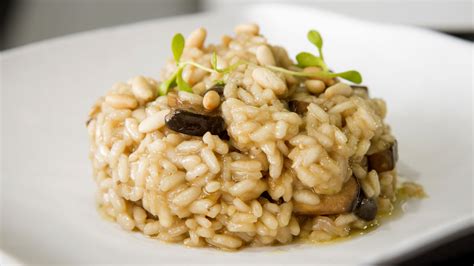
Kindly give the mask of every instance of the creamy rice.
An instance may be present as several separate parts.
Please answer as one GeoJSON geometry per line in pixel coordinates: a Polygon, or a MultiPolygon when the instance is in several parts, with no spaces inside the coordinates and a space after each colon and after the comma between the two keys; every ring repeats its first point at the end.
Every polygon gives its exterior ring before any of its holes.
{"type": "MultiPolygon", "coordinates": [[[[234,37],[224,36],[220,44],[205,46],[206,30],[200,27],[188,37],[182,58],[211,68],[212,53],[217,53],[217,65],[223,68],[242,60],[253,63],[241,65],[229,74],[210,73],[189,64],[183,71],[183,79],[192,87],[193,93],[181,91],[158,97],[159,82],[151,78],[139,76],[128,81],[115,84],[92,108],[87,126],[91,142],[90,153],[95,179],[98,186],[97,201],[102,211],[112,218],[125,230],[135,230],[151,237],[171,242],[180,242],[192,247],[211,246],[226,249],[289,243],[303,237],[318,241],[325,241],[349,235],[351,230],[364,228],[372,222],[357,216],[356,206],[349,206],[340,213],[308,210],[330,201],[352,182],[360,191],[359,198],[371,199],[377,204],[378,213],[389,212],[393,207],[397,174],[395,170],[377,171],[368,162],[370,156],[384,151],[393,146],[395,140],[384,120],[387,110],[383,100],[370,98],[367,89],[356,88],[336,79],[312,79],[297,77],[273,71],[265,66],[275,66],[295,70],[296,66],[282,47],[269,44],[260,33],[257,25],[247,24],[236,26],[234,37]],[[228,139],[207,132],[202,136],[192,136],[173,131],[166,125],[166,117],[171,114],[170,97],[175,97],[183,103],[213,108],[216,96],[206,98],[205,91],[214,86],[217,80],[225,81],[222,101],[216,109],[225,122],[228,139]],[[289,102],[306,105],[304,113],[291,112],[289,102]]],[[[163,69],[160,81],[169,78],[176,69],[176,63],[171,59],[163,69]]],[[[309,67],[300,71],[315,71],[309,67]]]]}

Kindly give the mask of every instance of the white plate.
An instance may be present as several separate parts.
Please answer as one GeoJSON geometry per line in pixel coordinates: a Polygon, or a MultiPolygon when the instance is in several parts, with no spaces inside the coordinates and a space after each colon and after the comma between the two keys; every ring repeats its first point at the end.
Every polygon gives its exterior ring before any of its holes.
{"type": "Polygon", "coordinates": [[[95,31],[39,43],[2,53],[2,169],[1,248],[10,259],[25,263],[245,263],[367,263],[390,259],[417,250],[451,234],[472,225],[473,212],[472,191],[472,45],[434,32],[401,26],[374,24],[316,10],[289,6],[253,6],[244,10],[194,15],[136,24],[128,26],[95,31]],[[177,32],[188,33],[198,26],[207,26],[211,41],[218,41],[221,34],[230,33],[236,23],[256,20],[270,41],[288,47],[293,56],[297,51],[313,49],[304,38],[309,28],[318,28],[325,38],[326,56],[331,66],[338,71],[353,68],[360,70],[373,96],[386,98],[389,109],[388,119],[399,141],[401,173],[424,185],[430,198],[408,204],[405,215],[382,225],[379,229],[352,240],[329,245],[294,245],[282,247],[254,248],[232,253],[208,249],[193,249],[149,239],[123,231],[116,225],[102,219],[96,211],[94,200],[95,187],[88,158],[88,140],[84,123],[90,105],[115,82],[142,74],[156,77],[161,66],[171,55],[169,45],[172,35],[177,32]]]}

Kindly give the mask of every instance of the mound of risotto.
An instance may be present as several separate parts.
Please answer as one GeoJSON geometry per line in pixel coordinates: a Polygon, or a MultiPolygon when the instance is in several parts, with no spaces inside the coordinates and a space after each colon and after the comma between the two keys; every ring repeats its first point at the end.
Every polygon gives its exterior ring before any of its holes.
{"type": "Polygon", "coordinates": [[[97,199],[100,210],[126,230],[139,231],[148,236],[170,242],[180,242],[193,247],[210,246],[225,249],[284,244],[303,238],[315,241],[324,241],[347,236],[351,231],[364,229],[376,223],[378,215],[392,211],[395,198],[396,180],[397,143],[384,121],[387,110],[383,100],[370,98],[368,87],[359,85],[363,79],[357,71],[336,72],[329,69],[322,52],[323,42],[320,33],[312,29],[306,37],[315,47],[313,52],[301,52],[292,61],[283,47],[269,44],[255,23],[236,26],[234,36],[223,35],[220,44],[205,44],[206,30],[200,27],[185,38],[180,33],[172,37],[170,59],[163,69],[159,81],[149,77],[138,76],[125,83],[117,83],[92,107],[87,124],[91,144],[90,156],[98,189],[97,199]]]}

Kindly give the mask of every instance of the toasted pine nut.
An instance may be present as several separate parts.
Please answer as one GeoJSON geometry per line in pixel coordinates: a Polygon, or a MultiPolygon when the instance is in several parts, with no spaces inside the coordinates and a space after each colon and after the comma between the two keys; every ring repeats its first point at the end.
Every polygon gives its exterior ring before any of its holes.
{"type": "Polygon", "coordinates": [[[186,47],[189,47],[202,48],[205,41],[207,34],[207,32],[202,26],[191,33],[186,40],[186,47]]]}
{"type": "Polygon", "coordinates": [[[143,76],[137,76],[139,77],[135,77],[132,81],[132,91],[133,93],[138,99],[145,100],[145,101],[151,99],[153,96],[153,88],[143,76]]]}
{"type": "Polygon", "coordinates": [[[227,35],[223,35],[221,38],[221,42],[223,46],[228,47],[229,43],[233,40],[232,39],[231,37],[227,35]]]}
{"type": "Polygon", "coordinates": [[[256,24],[253,23],[249,24],[241,24],[235,27],[234,31],[238,34],[243,34],[258,35],[259,33],[259,26],[256,24]]]}
{"type": "Polygon", "coordinates": [[[326,86],[324,82],[320,80],[313,80],[309,79],[305,81],[305,84],[309,92],[314,93],[312,94],[317,94],[321,93],[325,90],[326,86]]]}
{"type": "Polygon", "coordinates": [[[219,106],[220,104],[220,98],[219,94],[215,91],[211,90],[206,93],[203,98],[203,107],[208,110],[213,110],[219,106]]]}
{"type": "Polygon", "coordinates": [[[271,50],[267,45],[261,45],[257,48],[256,53],[257,61],[262,65],[269,65],[273,66],[276,65],[275,59],[271,50]]]}

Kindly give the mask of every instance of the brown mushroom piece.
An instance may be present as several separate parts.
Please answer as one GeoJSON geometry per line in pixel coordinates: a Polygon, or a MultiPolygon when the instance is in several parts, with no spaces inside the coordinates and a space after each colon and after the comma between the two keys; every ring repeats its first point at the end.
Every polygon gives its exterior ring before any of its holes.
{"type": "Polygon", "coordinates": [[[301,203],[294,201],[294,209],[297,214],[308,215],[331,215],[352,212],[357,204],[360,192],[360,186],[357,181],[355,177],[351,177],[344,185],[339,193],[331,195],[320,195],[320,203],[316,205],[312,205],[301,203]]]}
{"type": "Polygon", "coordinates": [[[185,102],[181,102],[176,94],[172,92],[168,94],[168,106],[171,107],[171,111],[165,118],[165,123],[168,128],[177,132],[194,136],[202,136],[209,131],[212,135],[217,135],[224,140],[229,140],[224,119],[221,116],[219,111],[206,111],[202,106],[194,105],[185,102]]]}
{"type": "Polygon", "coordinates": [[[378,172],[379,173],[392,170],[395,168],[396,163],[398,159],[398,147],[396,139],[387,149],[370,155],[366,158],[368,158],[368,165],[370,170],[374,170],[378,172]]]}
{"type": "Polygon", "coordinates": [[[189,135],[196,136],[203,136],[207,131],[214,135],[217,135],[223,139],[228,139],[225,123],[224,119],[219,115],[197,111],[190,108],[177,108],[172,110],[165,118],[165,123],[167,127],[177,132],[189,135]]]}
{"type": "Polygon", "coordinates": [[[298,100],[290,100],[288,103],[288,109],[292,112],[298,113],[298,114],[302,115],[306,113],[307,111],[307,107],[311,103],[298,100]]]}
{"type": "Polygon", "coordinates": [[[362,198],[358,203],[356,207],[355,206],[354,214],[360,218],[366,221],[371,221],[375,219],[378,209],[377,203],[375,199],[371,198],[362,198]]]}

